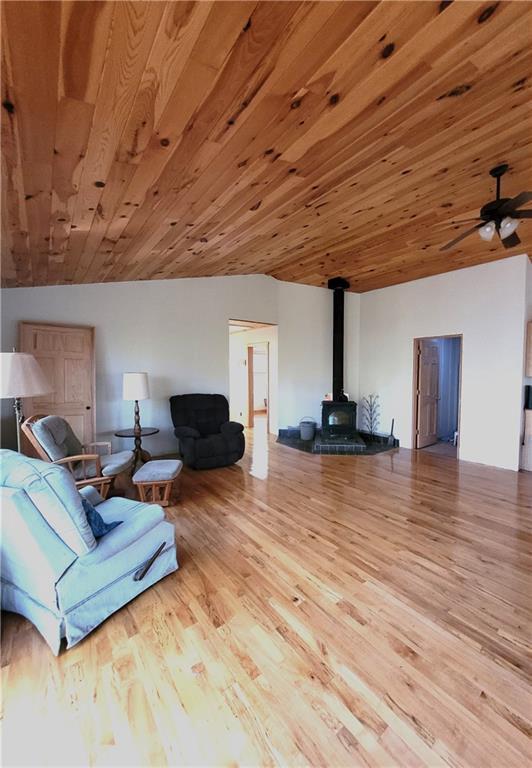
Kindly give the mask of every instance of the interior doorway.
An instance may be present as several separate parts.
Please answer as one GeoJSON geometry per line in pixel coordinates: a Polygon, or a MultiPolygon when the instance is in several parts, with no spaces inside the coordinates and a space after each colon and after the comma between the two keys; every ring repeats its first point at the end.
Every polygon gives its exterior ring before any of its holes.
{"type": "Polygon", "coordinates": [[[268,430],[270,396],[269,391],[269,342],[257,342],[252,344],[248,344],[247,351],[248,385],[248,427],[253,428],[259,423],[268,430]]]}
{"type": "Polygon", "coordinates": [[[243,423],[245,427],[265,434],[277,432],[277,326],[253,321],[229,320],[230,418],[243,423]]]}
{"type": "Polygon", "coordinates": [[[429,337],[414,339],[414,366],[413,421],[414,447],[425,451],[455,458],[459,456],[462,335],[452,336],[429,337]]]}

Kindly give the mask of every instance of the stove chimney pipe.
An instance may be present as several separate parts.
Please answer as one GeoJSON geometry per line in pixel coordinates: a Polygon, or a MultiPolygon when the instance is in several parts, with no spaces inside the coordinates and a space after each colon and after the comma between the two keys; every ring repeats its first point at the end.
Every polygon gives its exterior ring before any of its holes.
{"type": "Polygon", "coordinates": [[[328,288],[333,290],[333,401],[340,402],[346,402],[348,399],[344,392],[344,291],[350,287],[350,283],[345,279],[341,277],[336,277],[328,280],[328,288]]]}

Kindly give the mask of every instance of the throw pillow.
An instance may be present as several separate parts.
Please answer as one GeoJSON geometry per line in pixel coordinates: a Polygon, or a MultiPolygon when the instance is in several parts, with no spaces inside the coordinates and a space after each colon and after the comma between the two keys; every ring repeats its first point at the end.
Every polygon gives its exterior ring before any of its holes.
{"type": "Polygon", "coordinates": [[[100,538],[122,523],[124,521],[115,521],[110,523],[106,523],[100,514],[90,502],[86,498],[82,497],[82,502],[83,508],[86,514],[89,525],[92,530],[93,534],[96,539],[100,538]]]}

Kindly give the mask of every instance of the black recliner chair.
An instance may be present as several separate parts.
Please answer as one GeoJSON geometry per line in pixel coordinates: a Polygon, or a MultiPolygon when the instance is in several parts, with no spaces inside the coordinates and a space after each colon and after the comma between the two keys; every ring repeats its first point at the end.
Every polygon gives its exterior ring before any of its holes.
{"type": "Polygon", "coordinates": [[[185,465],[197,469],[206,469],[230,465],[242,458],[245,448],[245,440],[242,424],[229,420],[229,403],[223,395],[215,394],[187,394],[171,396],[170,401],[171,414],[175,433],[179,440],[181,454],[185,465]]]}

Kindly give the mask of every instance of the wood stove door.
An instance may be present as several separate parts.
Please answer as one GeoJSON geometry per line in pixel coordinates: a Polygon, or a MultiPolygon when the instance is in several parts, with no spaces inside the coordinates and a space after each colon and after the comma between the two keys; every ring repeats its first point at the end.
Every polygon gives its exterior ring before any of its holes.
{"type": "Polygon", "coordinates": [[[420,339],[418,343],[417,388],[417,413],[416,448],[422,448],[437,442],[437,423],[439,392],[439,349],[437,344],[428,339],[420,339]]]}

